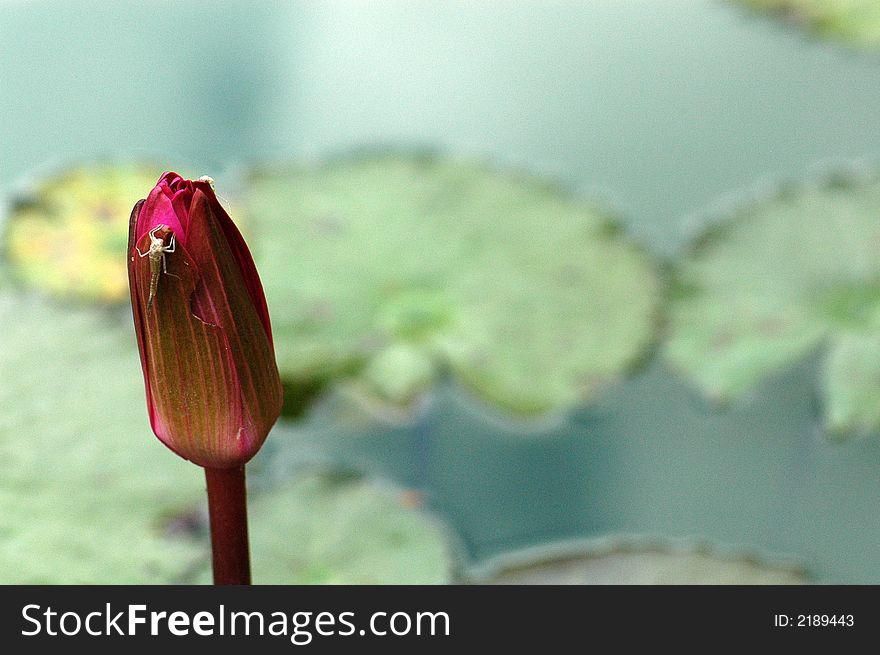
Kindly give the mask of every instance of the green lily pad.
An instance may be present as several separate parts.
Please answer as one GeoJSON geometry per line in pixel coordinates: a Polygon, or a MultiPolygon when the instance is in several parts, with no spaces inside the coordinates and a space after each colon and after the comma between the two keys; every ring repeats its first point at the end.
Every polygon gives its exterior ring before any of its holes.
{"type": "Polygon", "coordinates": [[[279,368],[289,387],[315,388],[316,382],[339,381],[388,407],[408,405],[447,370],[480,397],[521,414],[539,414],[591,399],[600,387],[618,378],[643,356],[653,340],[660,284],[648,257],[619,232],[602,209],[570,200],[552,185],[529,177],[496,172],[476,163],[432,157],[377,155],[335,161],[322,166],[255,172],[245,206],[255,234],[254,249],[271,310],[279,368]]]}
{"type": "Polygon", "coordinates": [[[880,339],[880,188],[880,179],[851,177],[819,185],[790,188],[776,196],[745,207],[703,237],[680,264],[670,310],[670,336],[666,345],[666,356],[678,368],[694,379],[710,397],[722,400],[737,397],[822,344],[828,344],[829,352],[821,385],[825,403],[826,428],[834,432],[876,431],[880,426],[880,363],[874,344],[880,339]]]}
{"type": "MultiPolygon", "coordinates": [[[[447,582],[451,568],[448,541],[439,525],[423,513],[406,506],[405,495],[357,476],[312,473],[304,475],[278,488],[251,495],[250,504],[250,533],[254,583],[289,584],[439,584],[447,582]]],[[[210,571],[203,569],[201,582],[210,581],[210,571]]]]}
{"type": "Polygon", "coordinates": [[[159,583],[183,580],[205,560],[203,542],[174,533],[179,516],[202,499],[204,482],[201,471],[168,452],[151,433],[146,413],[142,378],[130,322],[119,316],[56,307],[37,299],[2,293],[0,297],[0,322],[4,327],[4,346],[0,351],[0,528],[0,583],[159,583]]]}
{"type": "Polygon", "coordinates": [[[852,428],[875,429],[880,425],[880,332],[872,334],[844,334],[835,339],[826,359],[822,382],[824,396],[835,399],[826,407],[826,423],[830,433],[841,434],[852,428]]]}
{"type": "Polygon", "coordinates": [[[875,0],[736,0],[752,8],[770,12],[794,24],[805,25],[821,36],[835,39],[862,46],[875,47],[880,46],[880,4],[875,0]]]}
{"type": "Polygon", "coordinates": [[[782,561],[775,562],[743,553],[729,552],[703,544],[670,546],[659,544],[621,542],[584,547],[551,545],[520,553],[513,553],[483,565],[483,570],[473,575],[471,581],[486,584],[549,584],[553,585],[616,584],[656,585],[685,584],[697,585],[708,584],[760,585],[805,584],[809,582],[804,570],[794,563],[782,561]]]}

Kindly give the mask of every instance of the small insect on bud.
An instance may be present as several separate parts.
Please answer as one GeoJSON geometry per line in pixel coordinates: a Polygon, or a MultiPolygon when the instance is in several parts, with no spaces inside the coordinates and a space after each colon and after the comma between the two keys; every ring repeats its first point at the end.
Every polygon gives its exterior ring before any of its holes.
{"type": "Polygon", "coordinates": [[[152,228],[148,234],[150,241],[150,245],[147,252],[142,252],[134,245],[140,258],[149,257],[151,273],[151,277],[149,295],[147,305],[147,311],[152,305],[153,300],[157,293],[160,270],[168,275],[165,255],[174,253],[176,249],[175,238],[172,232],[169,246],[164,244],[164,239],[156,236],[157,232],[166,227],[162,225],[158,225],[152,228]]]}
{"type": "Polygon", "coordinates": [[[210,185],[211,189],[215,191],[216,192],[215,182],[213,178],[207,175],[204,175],[199,178],[199,181],[206,182],[210,185]]]}

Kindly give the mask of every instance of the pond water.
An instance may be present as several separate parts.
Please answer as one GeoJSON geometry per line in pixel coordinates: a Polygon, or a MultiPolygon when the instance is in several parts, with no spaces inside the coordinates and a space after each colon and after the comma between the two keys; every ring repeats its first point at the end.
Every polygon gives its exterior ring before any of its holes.
{"type": "MultiPolygon", "coordinates": [[[[880,56],[833,46],[720,1],[598,1],[594,2],[478,3],[391,2],[360,5],[213,2],[206,6],[177,4],[163,12],[144,2],[0,2],[0,177],[5,185],[49,161],[116,154],[157,153],[212,168],[220,163],[316,157],[365,145],[424,146],[470,155],[556,177],[580,195],[604,198],[638,237],[659,255],[675,255],[708,208],[729,202],[776,180],[801,177],[837,162],[877,158],[880,148],[880,56]]],[[[339,416],[332,402],[320,407],[294,435],[296,442],[269,449],[283,463],[329,448],[345,461],[377,469],[425,492],[427,503],[446,518],[473,559],[551,540],[615,533],[693,536],[802,557],[820,581],[880,583],[880,442],[876,438],[833,445],[816,431],[815,361],[810,360],[767,382],[747,403],[714,412],[691,387],[656,364],[591,407],[579,409],[550,427],[524,431],[487,418],[446,388],[415,425],[392,427],[355,420],[343,430],[327,431],[325,415],[339,416]]]]}

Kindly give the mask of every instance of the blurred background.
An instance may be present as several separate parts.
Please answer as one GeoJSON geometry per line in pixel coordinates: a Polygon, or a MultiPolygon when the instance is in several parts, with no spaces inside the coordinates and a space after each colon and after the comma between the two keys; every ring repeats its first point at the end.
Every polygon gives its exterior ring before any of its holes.
{"type": "Polygon", "coordinates": [[[150,434],[129,312],[123,254],[128,213],[164,170],[210,176],[253,250],[267,293],[286,396],[285,414],[249,468],[255,583],[515,581],[520,582],[880,582],[880,440],[880,184],[874,170],[880,148],[880,16],[873,2],[661,0],[520,3],[412,2],[57,2],[0,0],[0,178],[3,206],[0,305],[5,346],[0,350],[0,582],[204,582],[210,578],[201,470],[173,456],[150,434]]]}

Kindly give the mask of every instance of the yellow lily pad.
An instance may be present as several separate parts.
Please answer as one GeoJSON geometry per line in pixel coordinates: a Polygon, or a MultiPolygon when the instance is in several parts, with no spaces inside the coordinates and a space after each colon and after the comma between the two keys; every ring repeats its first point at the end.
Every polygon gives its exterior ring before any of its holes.
{"type": "MultiPolygon", "coordinates": [[[[129,297],[125,255],[130,213],[136,201],[146,197],[167,167],[158,164],[132,162],[121,164],[105,163],[77,165],[62,169],[55,175],[42,178],[15,199],[5,226],[5,253],[10,277],[24,285],[61,299],[107,304],[124,303],[129,297]]],[[[229,206],[225,196],[221,201],[237,222],[237,208],[229,206]]]]}

